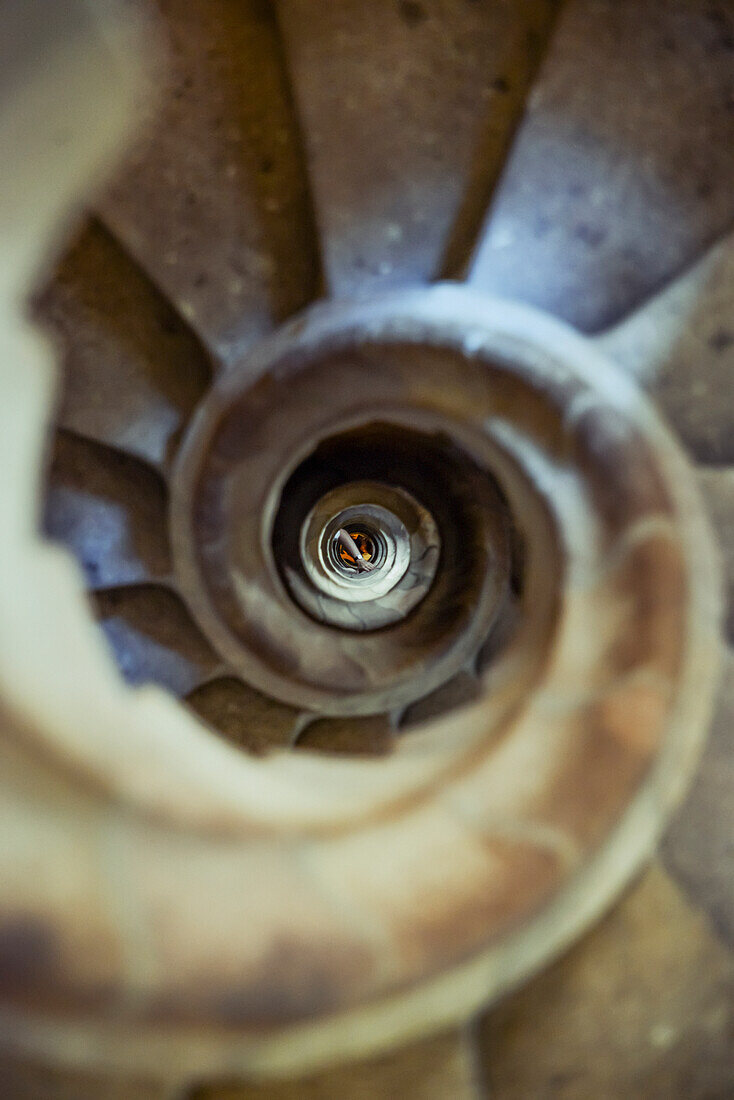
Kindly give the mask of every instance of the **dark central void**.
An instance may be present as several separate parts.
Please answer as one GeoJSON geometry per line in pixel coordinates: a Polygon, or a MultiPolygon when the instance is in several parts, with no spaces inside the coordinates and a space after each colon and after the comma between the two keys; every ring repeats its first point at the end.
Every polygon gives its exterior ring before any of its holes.
{"type": "Polygon", "coordinates": [[[327,493],[346,484],[361,481],[375,481],[406,490],[433,516],[441,537],[441,558],[435,582],[444,594],[446,616],[452,618],[459,604],[472,589],[472,575],[486,568],[486,547],[482,532],[484,527],[481,509],[486,506],[488,482],[494,490],[493,497],[504,508],[504,499],[494,479],[443,432],[431,433],[377,421],[330,437],[319,444],[295,470],[284,486],[273,529],[272,542],[274,557],[283,577],[283,564],[290,563],[294,568],[299,560],[299,536],[304,520],[316,503],[327,493]]]}

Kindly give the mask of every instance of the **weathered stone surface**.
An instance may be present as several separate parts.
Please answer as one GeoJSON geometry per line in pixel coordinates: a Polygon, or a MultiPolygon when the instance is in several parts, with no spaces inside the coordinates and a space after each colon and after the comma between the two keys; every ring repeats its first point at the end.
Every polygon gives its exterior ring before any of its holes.
{"type": "Polygon", "coordinates": [[[36,305],[35,315],[43,328],[50,332],[61,361],[61,381],[57,425],[163,467],[175,436],[182,428],[206,388],[210,374],[205,355],[189,328],[98,223],[88,222],[58,264],[36,305]]]}
{"type": "Polygon", "coordinates": [[[714,469],[700,468],[698,473],[699,481],[718,540],[722,557],[724,584],[724,600],[723,615],[725,627],[730,644],[734,644],[734,466],[722,469],[714,469]]]}
{"type": "Polygon", "coordinates": [[[408,1045],[396,1052],[381,1057],[343,1065],[329,1071],[296,1080],[255,1084],[232,1084],[204,1087],[194,1093],[191,1100],[400,1100],[478,1100],[482,1095],[477,1077],[477,1068],[470,1038],[464,1031],[456,1031],[408,1045]]]}
{"type": "Polygon", "coordinates": [[[734,652],[729,650],[717,711],[694,783],[685,803],[666,837],[663,848],[663,858],[668,869],[684,887],[695,904],[705,909],[714,925],[730,946],[734,946],[734,652]]]}
{"type": "Polygon", "coordinates": [[[357,755],[380,755],[390,752],[394,745],[395,734],[387,717],[382,714],[360,718],[329,718],[316,720],[306,727],[298,740],[298,748],[312,751],[332,753],[349,753],[357,755]]]}
{"type": "MultiPolygon", "coordinates": [[[[488,1025],[490,1036],[487,1071],[494,1074],[500,1097],[550,1094],[567,1097],[636,1095],[649,1098],[729,1096],[734,1088],[731,1065],[731,957],[715,942],[703,922],[692,914],[683,900],[659,871],[609,918],[607,924],[561,964],[516,998],[509,1000],[488,1025]]],[[[229,99],[221,119],[216,111],[221,104],[213,88],[223,73],[222,88],[227,88],[232,74],[228,61],[221,72],[216,68],[225,53],[230,60],[246,54],[249,63],[255,60],[252,98],[243,109],[261,111],[260,101],[268,102],[268,76],[278,66],[259,65],[258,48],[268,39],[265,51],[272,62],[277,45],[267,4],[224,5],[219,0],[206,6],[164,3],[164,10],[178,13],[182,38],[198,52],[193,81],[184,76],[180,89],[183,115],[180,118],[174,111],[165,117],[176,135],[169,145],[167,132],[160,136],[160,161],[150,177],[141,168],[142,183],[130,206],[115,223],[132,252],[152,271],[156,279],[214,351],[225,359],[299,300],[300,277],[296,272],[294,297],[279,297],[282,289],[277,278],[262,290],[280,260],[290,278],[294,268],[288,266],[293,239],[287,218],[280,217],[277,194],[266,190],[250,205],[249,199],[241,204],[242,195],[250,193],[246,189],[233,198],[221,180],[237,180],[237,166],[227,160],[229,142],[238,140],[227,133],[223,120],[232,106],[229,99]],[[265,38],[251,37],[248,29],[244,44],[239,28],[223,42],[212,44],[212,38],[203,32],[210,14],[224,26],[230,15],[236,20],[242,11],[267,27],[265,38]],[[186,211],[196,206],[201,187],[212,184],[206,207],[200,219],[186,211]],[[253,214],[261,202],[272,219],[261,237],[253,214]],[[185,167],[181,173],[173,170],[172,155],[180,151],[175,140],[191,146],[186,150],[185,167]],[[197,134],[224,133],[224,140],[216,148],[197,142],[197,134]],[[210,280],[211,272],[235,277],[224,286],[210,280]],[[246,273],[243,276],[232,257],[247,253],[246,273]],[[194,272],[188,262],[193,258],[204,256],[203,266],[194,272]],[[231,238],[232,252],[222,248],[222,233],[228,242],[231,238]],[[281,229],[288,246],[279,247],[281,229]],[[237,327],[239,314],[245,316],[242,329],[237,327]],[[166,234],[171,225],[175,228],[171,237],[166,234]]],[[[170,979],[171,1000],[175,1003],[179,991],[176,982],[182,972],[188,983],[186,992],[195,1003],[204,978],[219,966],[226,977],[246,971],[246,957],[224,955],[229,942],[247,929],[246,911],[243,920],[243,896],[234,892],[246,880],[249,889],[255,880],[270,901],[262,913],[262,927],[271,928],[290,905],[295,913],[291,938],[303,936],[306,917],[312,920],[311,950],[305,950],[309,962],[314,956],[318,965],[313,971],[305,969],[300,984],[306,991],[317,990],[321,976],[340,978],[344,967],[336,950],[337,937],[329,923],[331,913],[323,903],[323,893],[307,908],[286,876],[284,861],[273,861],[267,879],[256,873],[247,874],[248,866],[229,862],[229,843],[213,845],[209,850],[197,839],[193,854],[178,863],[176,845],[190,836],[190,822],[185,813],[173,821],[170,833],[148,860],[153,830],[150,835],[142,831],[121,846],[128,857],[123,863],[141,874],[128,882],[121,878],[122,912],[136,920],[119,921],[126,931],[134,924],[139,937],[141,928],[155,928],[159,939],[149,953],[159,962],[160,974],[170,979]],[[209,940],[188,972],[199,939],[215,925],[209,940]],[[176,876],[189,873],[188,886],[175,895],[176,876]],[[183,911],[183,919],[173,919],[183,911]]],[[[432,935],[451,946],[460,942],[460,923],[452,907],[462,877],[476,886],[482,905],[495,898],[491,880],[488,888],[477,873],[478,861],[460,864],[459,857],[470,849],[484,854],[487,846],[483,836],[465,836],[452,822],[439,816],[418,821],[404,848],[397,845],[393,854],[391,833],[373,835],[362,853],[351,859],[347,848],[342,863],[324,861],[325,874],[341,887],[346,879],[347,899],[354,898],[354,909],[347,910],[346,926],[359,920],[375,899],[389,915],[404,907],[402,934],[394,938],[405,953],[429,949],[432,935]],[[414,866],[421,874],[411,879],[414,866]],[[376,872],[370,882],[365,873],[376,872]],[[457,878],[452,881],[452,874],[458,868],[457,878]]],[[[276,1086],[274,1083],[209,1087],[210,1095],[285,1098],[322,1096],[389,1096],[404,1094],[432,1098],[470,1095],[476,1085],[471,1045],[463,1039],[449,1036],[411,1047],[398,1053],[276,1086]]],[[[52,817],[53,796],[41,785],[46,777],[33,775],[33,783],[18,788],[18,798],[28,801],[17,815],[29,832],[36,826],[40,831],[31,835],[27,848],[33,853],[33,873],[19,844],[15,862],[19,880],[32,897],[31,887],[37,889],[39,898],[56,872],[64,883],[64,900],[72,896],[62,914],[70,914],[79,938],[67,937],[76,947],[71,953],[82,966],[98,963],[85,941],[93,906],[79,890],[71,889],[68,870],[80,862],[81,844],[98,846],[103,831],[96,819],[85,824],[81,819],[81,803],[88,796],[84,788],[70,792],[67,812],[79,834],[65,837],[73,854],[56,859],[49,840],[65,831],[60,813],[58,822],[52,817]],[[29,810],[30,796],[37,798],[36,813],[29,810]]],[[[174,658],[164,657],[157,666],[161,672],[159,679],[175,690],[186,691],[192,686],[192,675],[210,675],[216,672],[209,651],[195,639],[179,610],[158,614],[147,592],[132,599],[121,614],[128,596],[115,595],[106,605],[108,626],[113,619],[118,636],[127,631],[133,656],[127,671],[133,679],[142,679],[138,659],[142,651],[158,662],[160,649],[170,649],[174,658]]],[[[695,122],[700,102],[705,104],[709,93],[726,91],[722,80],[723,56],[732,48],[729,16],[718,5],[674,1],[661,10],[656,3],[645,10],[683,13],[676,25],[672,51],[675,54],[689,26],[698,26],[697,19],[690,22],[686,13],[703,13],[704,25],[709,27],[703,43],[711,48],[710,83],[695,87],[701,67],[695,68],[694,78],[677,59],[672,69],[677,78],[679,71],[686,87],[686,101],[695,122]]],[[[58,1100],[59,1095],[83,1097],[84,1093],[114,1097],[120,1090],[106,1081],[89,1078],[68,1083],[62,1072],[50,1083],[29,1067],[4,1067],[5,1078],[0,1075],[10,1096],[42,1096],[49,1085],[52,1100],[58,1100]]],[[[650,240],[658,253],[641,257],[640,271],[648,282],[635,283],[636,291],[649,284],[650,270],[661,271],[672,255],[680,257],[712,228],[708,216],[712,210],[717,218],[729,200],[727,189],[722,190],[720,176],[709,194],[711,205],[691,236],[672,230],[661,248],[661,237],[651,232],[650,240]]],[[[263,963],[252,988],[252,1005],[259,1011],[272,993],[278,977],[284,986],[296,969],[288,952],[282,949],[283,937],[275,937],[275,949],[261,955],[263,963]]],[[[604,251],[586,222],[578,236],[591,251],[575,271],[597,274],[596,262],[604,280],[619,274],[613,263],[603,267],[604,251]]],[[[404,2],[396,6],[409,34],[417,34],[421,26],[433,33],[433,7],[427,2],[404,2]]],[[[729,123],[718,129],[721,117],[704,118],[697,132],[707,150],[714,149],[719,169],[731,152],[725,141],[720,147],[715,139],[729,134],[729,123]]],[[[243,1019],[251,1004],[247,1001],[247,989],[233,987],[231,980],[216,1004],[221,1019],[243,1019]]],[[[569,788],[590,802],[612,785],[615,766],[596,771],[603,779],[597,788],[584,784],[589,774],[586,758],[579,757],[578,779],[569,788]]],[[[177,430],[174,421],[164,421],[164,432],[150,449],[146,437],[134,435],[131,448],[159,462],[177,430]]],[[[630,52],[619,50],[622,35],[612,35],[616,56],[626,63],[646,56],[648,38],[629,39],[630,52]]],[[[143,742],[138,738],[127,753],[132,761],[139,754],[141,772],[147,768],[155,780],[161,758],[141,751],[143,742]]],[[[138,942],[131,937],[121,955],[132,961],[136,982],[150,957],[145,951],[136,957],[138,942]]],[[[607,291],[614,280],[578,299],[583,308],[608,307],[607,291]]],[[[576,54],[588,63],[586,83],[577,80],[579,92],[588,99],[598,52],[594,49],[576,54]]],[[[467,911],[457,914],[475,920],[484,933],[489,925],[485,910],[467,911]]],[[[540,877],[526,854],[520,862],[529,882],[534,885],[540,877]]],[[[38,606],[53,608],[48,587],[32,591],[38,606]]],[[[704,797],[707,808],[725,806],[725,787],[722,784],[713,798],[704,797]]],[[[695,186],[700,185],[700,161],[692,165],[689,174],[681,172],[681,178],[695,186]]],[[[124,756],[111,757],[117,761],[114,778],[124,780],[129,774],[124,756]]],[[[274,133],[266,112],[264,129],[259,135],[265,147],[274,133]]],[[[456,121],[462,111],[446,96],[447,118],[456,121]]],[[[169,765],[176,767],[179,744],[185,753],[185,723],[169,765]]],[[[373,967],[376,971],[391,956],[380,937],[381,953],[373,967]]],[[[400,221],[392,223],[388,236],[391,245],[400,240],[400,221]]],[[[616,10],[636,11],[626,0],[604,9],[613,16],[616,10]]],[[[108,823],[119,801],[105,805],[100,821],[108,823]]],[[[506,896],[516,903],[519,894],[517,883],[510,880],[506,896]]],[[[673,151],[684,159],[696,151],[673,143],[673,151]]],[[[726,350],[727,334],[715,334],[715,350],[726,350]]],[[[126,987],[126,1004],[136,1004],[137,986],[126,987]]],[[[289,796],[281,798],[283,818],[293,813],[289,796]]],[[[95,715],[90,709],[88,728],[101,735],[104,725],[90,720],[95,715]]],[[[96,667],[81,663],[73,670],[82,683],[87,669],[96,667]]],[[[126,443],[121,437],[104,433],[100,437],[119,446],[126,443]]],[[[226,797],[230,789],[224,784],[217,790],[216,813],[220,810],[220,793],[226,797]]],[[[256,123],[246,134],[260,150],[256,123]]],[[[114,393],[100,404],[116,413],[114,393]]],[[[426,70],[432,88],[439,84],[432,66],[426,70]]],[[[207,761],[206,753],[191,755],[193,766],[207,761]]],[[[355,143],[351,132],[343,144],[347,156],[355,143]]],[[[140,1090],[131,1083],[121,1094],[132,1097],[140,1090]]],[[[408,181],[423,169],[418,161],[407,175],[408,181]]],[[[598,742],[590,728],[589,747],[598,752],[598,742]]],[[[717,763],[717,779],[726,776],[726,764],[717,763]]],[[[99,890],[105,911],[111,890],[99,890]]],[[[667,157],[666,128],[661,127],[661,143],[667,157]]],[[[180,346],[194,346],[186,329],[180,346]]],[[[154,721],[146,731],[153,740],[157,732],[154,721]]],[[[644,148],[645,127],[640,127],[639,147],[644,148]]],[[[108,295],[107,304],[114,315],[114,295],[108,295]]],[[[723,832],[716,834],[723,851],[726,850],[723,832]]],[[[105,962],[112,954],[101,940],[105,962]]],[[[307,254],[304,277],[308,280],[310,253],[307,254]]],[[[591,640],[596,626],[580,635],[591,640]]],[[[377,259],[377,276],[390,273],[381,271],[382,260],[377,259]]],[[[631,734],[637,734],[640,723],[630,723],[631,734]]],[[[318,796],[326,802],[325,793],[314,783],[318,796]]],[[[457,61],[463,73],[463,56],[457,51],[457,61]]],[[[165,362],[176,364],[169,348],[165,362]]],[[[87,366],[94,368],[94,355],[87,356],[87,366]]],[[[19,839],[7,828],[10,844],[19,839]]],[[[493,88],[498,95],[506,94],[500,84],[493,88]]],[[[250,88],[243,80],[237,95],[250,88]]],[[[265,176],[271,172],[263,161],[260,166],[265,176]]],[[[709,910],[717,917],[716,897],[709,910]]],[[[640,256],[623,254],[624,263],[640,256]]],[[[211,1030],[211,1015],[205,1020],[205,1030],[211,1030]]],[[[27,895],[18,891],[19,907],[27,895]]],[[[12,744],[19,740],[17,731],[12,731],[12,744]]],[[[440,108],[429,100],[429,112],[440,108]]],[[[236,792],[247,796],[245,784],[236,792]]],[[[586,278],[580,280],[581,289],[586,290],[586,278]]],[[[4,777],[9,789],[14,778],[4,777]]],[[[300,882],[301,866],[293,881],[300,882]]],[[[640,225],[629,219],[636,233],[640,225]]],[[[28,967],[28,951],[21,960],[28,967]]],[[[610,720],[612,731],[617,732],[617,724],[610,720]]],[[[96,767],[89,750],[90,768],[96,767]]],[[[94,375],[88,389],[94,393],[94,375]]],[[[260,871],[255,859],[249,866],[260,871]]],[[[699,38],[691,34],[697,50],[699,38]]],[[[372,185],[365,173],[368,193],[372,185]]],[[[691,879],[695,893],[699,881],[691,879]]],[[[730,106],[717,100],[719,108],[730,106]]],[[[279,96],[284,85],[278,80],[279,96]]],[[[372,38],[380,38],[371,27],[372,38]]],[[[10,427],[15,419],[11,408],[10,427]]],[[[585,11],[600,5],[591,3],[585,11]]],[[[309,1011],[318,1014],[319,1005],[309,1011]]],[[[170,323],[170,310],[164,321],[170,323]]],[[[670,75],[670,67],[661,66],[670,75]]]]}
{"type": "Polygon", "coordinates": [[[259,693],[241,681],[231,677],[222,677],[204,684],[189,695],[186,701],[188,706],[215,730],[240,747],[254,753],[262,753],[275,748],[287,748],[292,745],[299,727],[300,714],[297,710],[259,693]]]}
{"type": "Polygon", "coordinates": [[[171,574],[166,511],[167,503],[163,484],[149,468],[129,457],[67,432],[58,432],[55,438],[48,476],[44,515],[44,528],[47,535],[73,551],[80,560],[88,587],[94,589],[165,579],[171,574]]]}
{"type": "Polygon", "coordinates": [[[124,1078],[106,1077],[45,1066],[29,1061],[0,1057],[0,1094],[7,1100],[171,1100],[172,1094],[166,1087],[149,1081],[124,1078]]]}
{"type": "Polygon", "coordinates": [[[492,1100],[619,1100],[620,1096],[636,1100],[701,1100],[734,1094],[734,958],[714,937],[704,917],[692,908],[662,869],[655,865],[595,931],[546,972],[484,1019],[483,1057],[492,1086],[492,1100]]]}
{"type": "Polygon", "coordinates": [[[729,4],[696,0],[568,0],[529,101],[529,107],[489,214],[486,233],[476,254],[470,277],[479,285],[506,298],[518,298],[558,314],[585,331],[598,331],[619,319],[678,273],[733,223],[734,211],[731,182],[734,165],[734,118],[731,77],[734,42],[734,12],[729,4]]]}
{"type": "Polygon", "coordinates": [[[407,729],[476,700],[481,694],[481,686],[477,677],[466,671],[462,671],[436,690],[406,709],[400,720],[401,727],[407,729]]]}
{"type": "Polygon", "coordinates": [[[697,264],[626,319],[598,339],[599,346],[614,361],[635,377],[648,392],[697,462],[715,465],[734,463],[734,320],[731,313],[734,300],[734,235],[730,235],[709,251],[697,264]]]}
{"type": "Polygon", "coordinates": [[[157,9],[142,0],[139,6],[149,15],[163,15],[154,21],[169,53],[165,59],[159,57],[151,81],[154,93],[141,110],[142,138],[101,205],[104,219],[220,361],[232,362],[248,344],[310,300],[317,290],[318,270],[306,185],[273,11],[260,0],[162,0],[157,9]]]}
{"type": "Polygon", "coordinates": [[[187,695],[202,682],[214,676],[221,668],[221,663],[193,621],[185,606],[172,591],[158,586],[135,585],[103,590],[95,595],[95,608],[105,635],[125,679],[132,684],[157,683],[177,695],[187,695]]]}
{"type": "Polygon", "coordinates": [[[302,124],[328,288],[342,297],[423,282],[455,270],[464,262],[504,156],[553,19],[556,0],[514,0],[513,4],[450,2],[443,0],[355,0],[315,4],[308,0],[279,0],[278,7],[295,96],[302,124]]]}

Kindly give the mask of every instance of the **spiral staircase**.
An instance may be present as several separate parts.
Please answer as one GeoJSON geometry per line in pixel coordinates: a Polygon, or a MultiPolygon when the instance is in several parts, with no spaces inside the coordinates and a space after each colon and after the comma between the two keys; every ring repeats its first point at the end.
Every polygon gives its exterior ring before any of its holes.
{"type": "MultiPolygon", "coordinates": [[[[139,0],[104,12],[135,39],[108,48],[138,72],[131,91],[98,56],[89,63],[112,135],[97,157],[108,174],[32,284],[30,313],[61,364],[50,422],[6,463],[9,485],[44,460],[38,480],[21,486],[47,542],[17,552],[24,583],[4,581],[2,682],[8,832],[0,968],[8,1096],[495,1096],[727,1096],[734,1088],[734,870],[731,847],[734,577],[734,7],[705,0],[374,0],[316,4],[303,0],[139,0]],[[342,527],[368,535],[376,566],[362,576],[340,566],[333,542],[342,527]],[[638,877],[675,812],[653,868],[595,932],[541,975],[638,877]],[[106,167],[121,128],[131,134],[122,166],[106,167]],[[723,551],[724,597],[710,525],[723,551]],[[723,604],[726,642],[720,674],[719,618],[723,604]]],[[[8,452],[15,395],[27,384],[5,368],[8,452]]],[[[57,42],[42,16],[32,33],[57,42]]]]}

